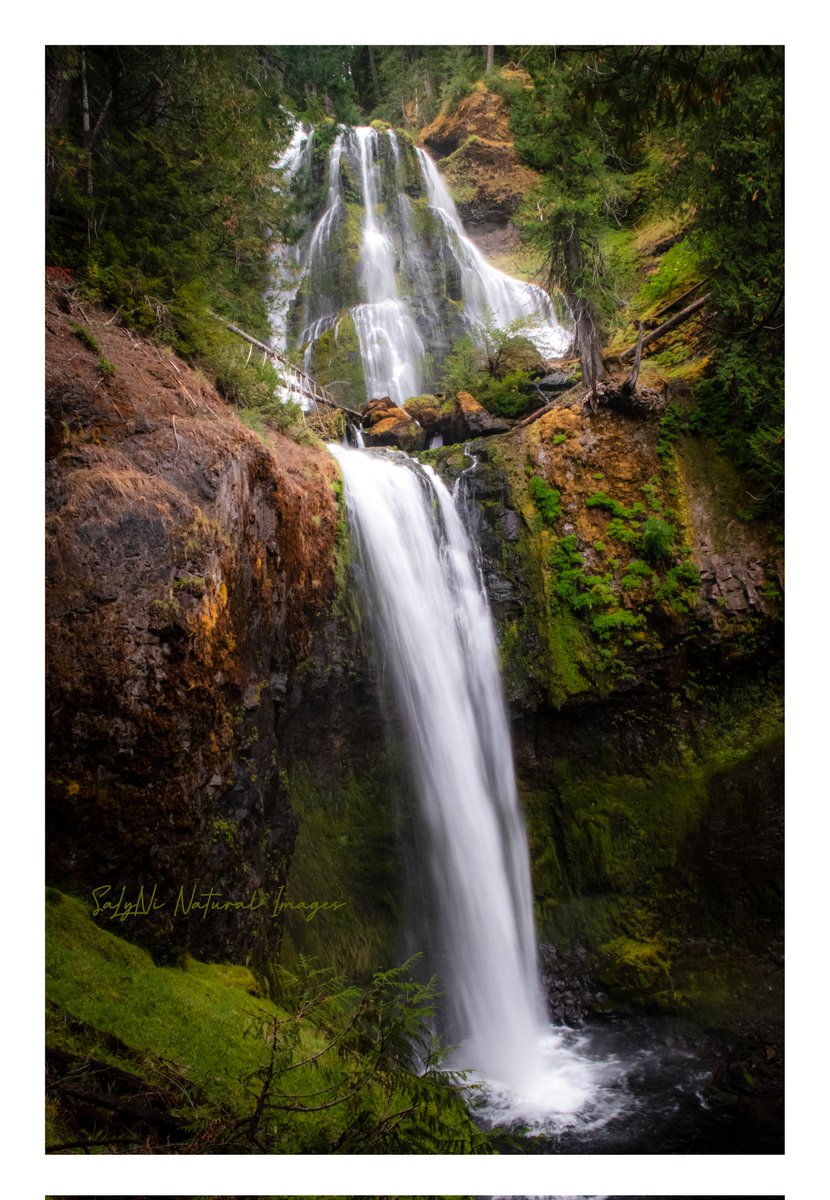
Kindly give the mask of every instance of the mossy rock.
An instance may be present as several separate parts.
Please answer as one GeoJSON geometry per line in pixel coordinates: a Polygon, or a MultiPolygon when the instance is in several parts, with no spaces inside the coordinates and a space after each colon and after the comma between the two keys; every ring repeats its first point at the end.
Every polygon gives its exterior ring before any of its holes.
{"type": "Polygon", "coordinates": [[[366,396],[366,385],[358,338],[352,317],[345,311],[334,327],[323,334],[315,341],[311,356],[311,370],[318,382],[327,388],[336,399],[353,407],[362,403],[366,396]]]}

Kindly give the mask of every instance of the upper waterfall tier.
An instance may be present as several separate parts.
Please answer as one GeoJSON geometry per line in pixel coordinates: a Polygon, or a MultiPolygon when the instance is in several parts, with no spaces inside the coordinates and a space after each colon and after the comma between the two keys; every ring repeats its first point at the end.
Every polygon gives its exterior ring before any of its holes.
{"type": "Polygon", "coordinates": [[[305,369],[350,401],[388,396],[400,404],[411,396],[437,388],[444,362],[455,341],[465,333],[477,337],[489,326],[525,335],[546,359],[563,354],[571,343],[571,332],[558,322],[549,295],[540,288],[511,277],[493,267],[467,237],[439,171],[428,155],[391,129],[346,126],[307,132],[298,125],[291,143],[278,164],[284,184],[290,186],[313,215],[296,246],[283,248],[275,259],[274,327],[281,344],[302,351],[305,369]]]}

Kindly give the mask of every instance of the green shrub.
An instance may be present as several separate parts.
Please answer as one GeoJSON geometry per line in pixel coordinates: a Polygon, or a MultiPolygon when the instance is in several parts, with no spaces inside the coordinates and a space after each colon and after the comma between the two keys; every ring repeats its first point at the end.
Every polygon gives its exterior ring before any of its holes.
{"type": "Polygon", "coordinates": [[[500,381],[485,375],[477,386],[477,399],[492,414],[514,420],[524,415],[528,408],[529,393],[526,387],[529,377],[527,372],[519,370],[508,373],[500,381]]]}
{"type": "Polygon", "coordinates": [[[97,340],[90,330],[86,327],[78,324],[72,323],[70,327],[75,335],[88,349],[95,353],[100,353],[100,346],[97,340]]]}

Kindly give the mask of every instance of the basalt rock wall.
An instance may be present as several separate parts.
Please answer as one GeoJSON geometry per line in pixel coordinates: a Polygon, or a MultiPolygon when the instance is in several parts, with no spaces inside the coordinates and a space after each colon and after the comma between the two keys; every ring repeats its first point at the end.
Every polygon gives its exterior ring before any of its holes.
{"type": "Polygon", "coordinates": [[[186,364],[116,325],[111,315],[80,307],[59,278],[47,290],[47,631],[48,875],[51,882],[82,895],[109,886],[105,899],[135,898],[141,885],[164,905],[151,915],[113,925],[152,946],[163,957],[188,948],[203,956],[262,961],[276,944],[278,927],[265,912],[214,912],[201,921],[174,913],[179,887],[186,898],[213,888],[227,899],[247,901],[257,887],[272,895],[285,880],[297,826],[281,780],[276,727],[295,675],[333,598],[340,512],[333,489],[337,473],[328,455],[272,434],[265,445],[186,364]]]}

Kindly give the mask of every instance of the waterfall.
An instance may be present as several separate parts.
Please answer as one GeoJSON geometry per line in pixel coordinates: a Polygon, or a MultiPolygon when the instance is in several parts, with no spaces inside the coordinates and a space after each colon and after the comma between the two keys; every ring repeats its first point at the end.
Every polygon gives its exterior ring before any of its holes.
{"type": "Polygon", "coordinates": [[[466,235],[456,207],[434,162],[425,151],[418,149],[418,154],[424,175],[430,204],[440,215],[445,224],[448,238],[461,269],[463,293],[468,318],[475,328],[490,324],[498,328],[515,328],[516,333],[527,337],[545,357],[552,358],[564,354],[571,341],[571,333],[558,324],[549,295],[538,286],[517,280],[489,264],[475,245],[466,235]]]}
{"type": "Polygon", "coordinates": [[[354,134],[358,146],[363,200],[363,217],[360,267],[362,284],[367,302],[351,310],[359,342],[369,397],[388,395],[399,404],[420,392],[420,363],[424,349],[407,306],[400,299],[396,282],[394,248],[387,230],[378,223],[376,209],[379,202],[377,182],[378,132],[368,127],[356,127],[354,134]]]}
{"type": "MultiPolygon", "coordinates": [[[[427,154],[390,129],[340,126],[325,160],[325,208],[285,257],[301,277],[292,294],[280,293],[289,306],[285,344],[301,353],[305,369],[354,404],[361,390],[366,401],[386,395],[401,405],[411,396],[439,388],[444,361],[456,340],[465,332],[478,336],[485,325],[507,328],[529,337],[545,358],[560,356],[570,344],[572,334],[558,322],[549,296],[540,288],[513,278],[491,266],[468,238],[438,169],[427,154]]],[[[318,179],[323,163],[318,153],[315,164],[313,134],[297,129],[281,163],[282,185],[318,179]]]]}
{"type": "Polygon", "coordinates": [[[403,723],[419,802],[431,918],[427,935],[430,966],[437,970],[445,996],[445,1028],[458,1044],[457,1063],[515,1088],[525,1084],[540,1070],[538,1039],[543,1010],[539,991],[527,845],[516,796],[510,740],[499,678],[496,644],[489,611],[474,569],[471,547],[448,490],[438,477],[405,461],[332,447],[343,470],[349,512],[369,586],[376,628],[403,723]]]}
{"type": "Polygon", "coordinates": [[[542,1133],[591,1133],[612,1125],[629,1104],[629,1064],[623,1056],[596,1051],[587,1033],[548,1023],[539,980],[527,840],[517,798],[509,730],[500,681],[493,625],[468,536],[452,495],[430,467],[420,467],[402,453],[331,447],[343,473],[347,507],[375,636],[403,730],[417,798],[417,816],[412,869],[420,884],[415,935],[442,992],[441,1032],[453,1048],[452,1065],[483,1085],[474,1102],[477,1119],[489,1125],[517,1125],[542,1133]]]}

